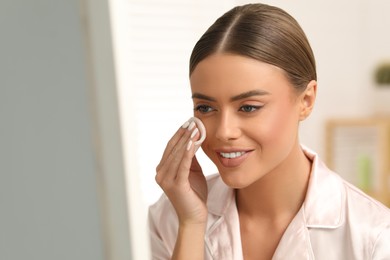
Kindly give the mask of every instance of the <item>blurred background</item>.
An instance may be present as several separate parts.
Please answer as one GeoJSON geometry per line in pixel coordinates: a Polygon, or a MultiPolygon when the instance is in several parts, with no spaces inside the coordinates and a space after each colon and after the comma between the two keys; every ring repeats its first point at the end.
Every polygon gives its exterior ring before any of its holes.
{"type": "MultiPolygon", "coordinates": [[[[217,17],[234,6],[249,2],[237,0],[49,0],[1,0],[0,6],[0,260],[37,259],[76,259],[89,260],[150,259],[147,229],[147,208],[162,194],[154,180],[155,170],[167,142],[178,127],[193,114],[188,77],[188,60],[192,47],[200,36],[217,17]]],[[[387,123],[380,124],[380,132],[375,132],[378,125],[369,120],[379,118],[387,122],[390,114],[390,86],[374,80],[378,66],[390,63],[390,15],[390,2],[386,0],[369,1],[365,0],[325,0],[265,1],[261,2],[281,7],[294,16],[302,26],[312,45],[317,60],[319,89],[317,103],[312,116],[301,124],[301,142],[319,153],[325,159],[341,153],[332,151],[334,134],[329,137],[329,121],[340,119],[374,127],[374,132],[362,133],[371,137],[373,143],[360,145],[380,159],[374,166],[389,175],[390,132],[387,123]]],[[[215,173],[216,169],[200,151],[200,162],[206,174],[215,173]]],[[[390,186],[390,178],[381,176],[379,182],[385,185],[385,199],[390,186]]],[[[369,163],[366,158],[358,163],[366,176],[369,163]]],[[[340,133],[348,136],[353,132],[340,133]]],[[[348,145],[354,147],[353,139],[348,145]]]]}

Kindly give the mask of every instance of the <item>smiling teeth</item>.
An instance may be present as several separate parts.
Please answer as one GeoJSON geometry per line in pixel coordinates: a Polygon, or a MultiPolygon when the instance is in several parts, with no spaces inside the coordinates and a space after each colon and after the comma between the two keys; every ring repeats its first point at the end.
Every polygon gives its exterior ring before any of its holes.
{"type": "Polygon", "coordinates": [[[239,157],[245,154],[245,152],[239,152],[225,153],[221,152],[220,155],[225,158],[234,158],[239,157]]]}

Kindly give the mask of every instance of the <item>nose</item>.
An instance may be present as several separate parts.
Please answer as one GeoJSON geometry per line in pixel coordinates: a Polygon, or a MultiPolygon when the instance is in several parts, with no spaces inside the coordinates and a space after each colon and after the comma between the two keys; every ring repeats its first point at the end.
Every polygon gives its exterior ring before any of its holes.
{"type": "Polygon", "coordinates": [[[239,121],[234,115],[227,113],[221,113],[217,120],[216,129],[216,133],[215,131],[216,138],[220,140],[225,142],[235,140],[239,138],[241,134],[241,131],[239,121]]]}

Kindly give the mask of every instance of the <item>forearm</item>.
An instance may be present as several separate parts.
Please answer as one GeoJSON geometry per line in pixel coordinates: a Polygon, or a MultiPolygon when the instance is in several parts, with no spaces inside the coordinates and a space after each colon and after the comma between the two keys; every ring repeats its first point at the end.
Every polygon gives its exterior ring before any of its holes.
{"type": "Polygon", "coordinates": [[[205,246],[204,242],[205,228],[206,224],[194,224],[192,225],[180,226],[178,232],[178,236],[176,241],[175,248],[173,253],[172,260],[200,260],[204,259],[205,246]]]}

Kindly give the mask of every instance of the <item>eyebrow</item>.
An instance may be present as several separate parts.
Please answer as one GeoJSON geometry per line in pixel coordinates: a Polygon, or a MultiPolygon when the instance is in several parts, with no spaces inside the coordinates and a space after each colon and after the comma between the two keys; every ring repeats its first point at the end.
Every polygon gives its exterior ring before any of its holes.
{"type": "Polygon", "coordinates": [[[270,93],[266,91],[262,90],[250,90],[252,91],[245,92],[238,95],[234,96],[229,100],[234,101],[236,101],[247,98],[254,96],[258,96],[269,95],[270,93]]]}
{"type": "MultiPolygon", "coordinates": [[[[266,91],[262,90],[251,90],[237,95],[230,98],[230,101],[236,101],[254,96],[258,96],[269,95],[270,93],[266,91]]],[[[199,93],[194,93],[192,96],[193,99],[201,99],[210,101],[215,102],[216,100],[215,98],[199,93]]]]}

